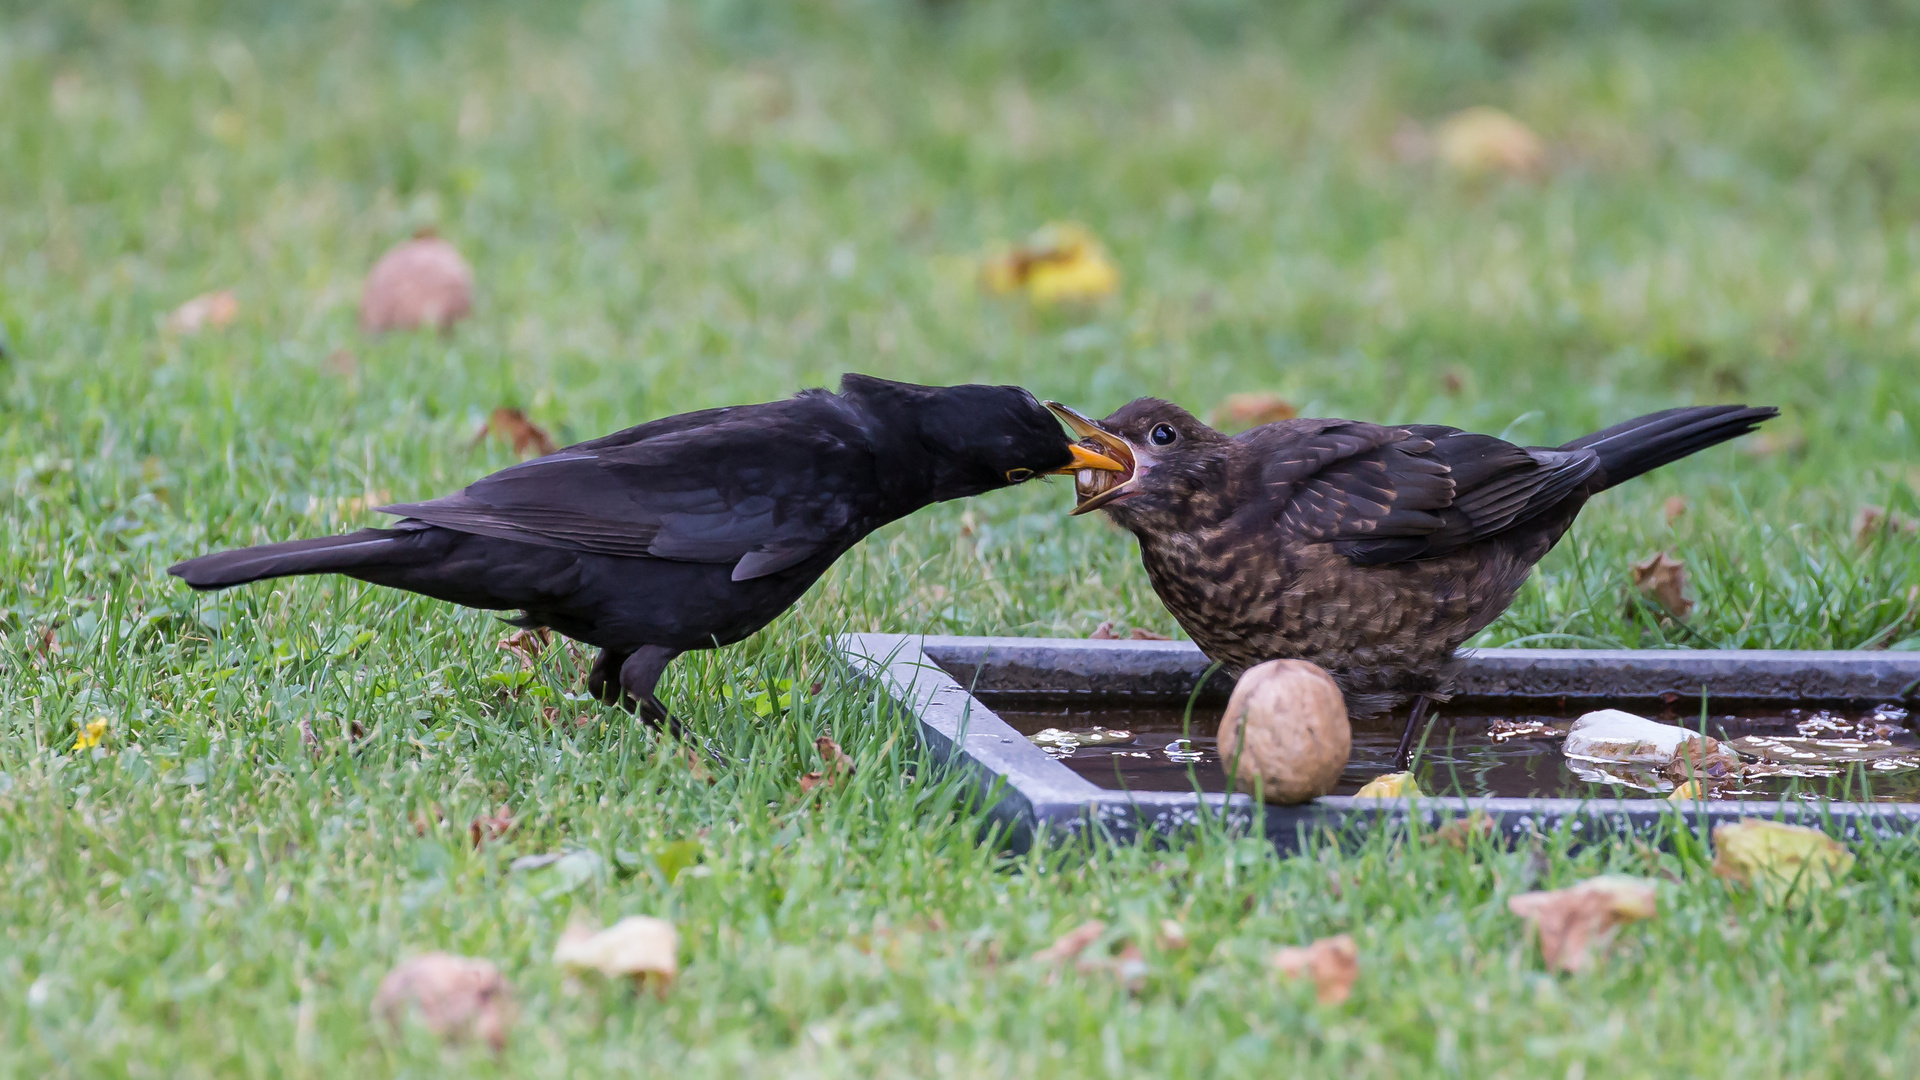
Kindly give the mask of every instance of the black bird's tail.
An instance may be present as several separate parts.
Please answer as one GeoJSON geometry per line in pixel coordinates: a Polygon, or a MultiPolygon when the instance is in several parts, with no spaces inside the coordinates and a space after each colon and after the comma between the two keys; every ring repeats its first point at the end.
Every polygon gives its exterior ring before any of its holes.
{"type": "Polygon", "coordinates": [[[1762,422],[1778,415],[1778,408],[1730,405],[1675,408],[1633,419],[1563,445],[1562,450],[1588,449],[1598,454],[1603,481],[1594,491],[1611,487],[1706,448],[1753,431],[1762,422]]]}
{"type": "Polygon", "coordinates": [[[198,590],[221,589],[270,578],[321,573],[349,573],[355,570],[410,561],[406,557],[409,539],[420,530],[365,529],[355,533],[256,546],[211,554],[172,565],[168,571],[198,590]]]}

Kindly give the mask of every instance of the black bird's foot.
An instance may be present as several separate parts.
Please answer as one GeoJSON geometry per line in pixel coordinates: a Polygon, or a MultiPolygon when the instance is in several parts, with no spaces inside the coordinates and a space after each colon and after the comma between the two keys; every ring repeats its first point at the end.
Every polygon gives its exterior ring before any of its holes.
{"type": "Polygon", "coordinates": [[[1395,754],[1393,772],[1405,772],[1410,767],[1412,750],[1419,735],[1424,732],[1432,699],[1424,693],[1417,695],[1405,729],[1395,754]]]}

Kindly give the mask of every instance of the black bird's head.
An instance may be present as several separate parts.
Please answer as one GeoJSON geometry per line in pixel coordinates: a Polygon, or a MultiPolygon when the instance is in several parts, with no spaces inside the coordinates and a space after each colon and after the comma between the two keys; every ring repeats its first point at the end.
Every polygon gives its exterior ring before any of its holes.
{"type": "Polygon", "coordinates": [[[921,386],[850,374],[842,378],[841,395],[863,405],[883,426],[914,445],[910,461],[897,461],[902,475],[914,477],[914,494],[923,504],[975,495],[1051,473],[1074,473],[1081,470],[1121,472],[1125,466],[1068,437],[1048,410],[1029,392],[1019,387],[970,384],[946,387],[921,386]]]}
{"type": "Polygon", "coordinates": [[[1104,419],[1096,422],[1061,404],[1049,401],[1046,405],[1082,438],[1082,446],[1119,461],[1125,467],[1119,472],[1080,471],[1076,477],[1077,515],[1105,508],[1123,525],[1132,527],[1159,512],[1184,512],[1211,487],[1232,440],[1206,425],[1175,404],[1145,396],[1127,404],[1104,419]]]}

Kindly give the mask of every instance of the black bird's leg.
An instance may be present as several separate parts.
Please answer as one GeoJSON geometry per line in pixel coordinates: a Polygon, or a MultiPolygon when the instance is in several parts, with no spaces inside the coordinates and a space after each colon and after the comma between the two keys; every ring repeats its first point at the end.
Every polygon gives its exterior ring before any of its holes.
{"type": "Polygon", "coordinates": [[[634,706],[622,700],[625,695],[620,683],[620,671],[631,654],[604,648],[587,675],[587,690],[590,695],[605,704],[622,705],[630,709],[634,706]]]}
{"type": "Polygon", "coordinates": [[[619,671],[619,685],[625,696],[637,703],[639,716],[652,727],[665,729],[677,738],[685,736],[684,728],[678,720],[670,716],[655,694],[655,689],[666,668],[683,650],[647,644],[623,659],[619,671]]]}
{"type": "Polygon", "coordinates": [[[1433,700],[1424,693],[1417,695],[1404,732],[1395,755],[1393,771],[1406,771],[1410,765],[1410,757],[1417,735],[1423,731],[1426,726],[1426,717],[1433,700]]]}

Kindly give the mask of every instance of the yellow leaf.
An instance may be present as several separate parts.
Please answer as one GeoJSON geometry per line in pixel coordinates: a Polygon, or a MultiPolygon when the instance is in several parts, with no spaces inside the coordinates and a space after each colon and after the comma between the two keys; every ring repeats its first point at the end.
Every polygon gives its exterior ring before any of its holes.
{"type": "Polygon", "coordinates": [[[88,722],[78,734],[72,748],[73,753],[98,747],[109,725],[108,718],[100,717],[88,722]]]}
{"type": "Polygon", "coordinates": [[[1712,833],[1715,850],[1714,873],[1735,883],[1750,886],[1766,903],[1800,903],[1816,888],[1828,888],[1847,875],[1856,859],[1847,847],[1816,829],[1763,820],[1744,820],[1738,823],[1717,826],[1712,833]]]}
{"type": "Polygon", "coordinates": [[[553,960],[566,968],[596,970],[609,978],[625,976],[638,980],[647,977],[658,977],[662,991],[677,975],[677,929],[667,920],[645,916],[628,916],[607,929],[598,932],[576,925],[564,932],[555,947],[553,960]]]}
{"type": "Polygon", "coordinates": [[[1009,294],[1024,289],[1035,304],[1077,303],[1097,300],[1112,294],[1118,288],[1119,270],[1095,236],[1083,226],[1075,223],[1052,223],[1035,232],[1026,243],[994,254],[981,265],[982,286],[996,294],[1009,294]]]}
{"type": "Polygon", "coordinates": [[[1380,799],[1416,797],[1422,794],[1411,772],[1401,772],[1380,775],[1373,778],[1354,794],[1353,798],[1376,798],[1380,799]]]}
{"type": "Polygon", "coordinates": [[[1522,176],[1536,175],[1545,167],[1546,145],[1527,126],[1506,112],[1486,106],[1478,106],[1456,113],[1443,122],[1437,132],[1435,142],[1439,157],[1452,169],[1470,175],[1498,172],[1522,176]]]}

